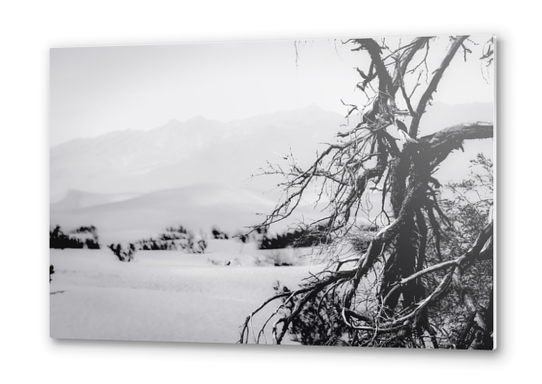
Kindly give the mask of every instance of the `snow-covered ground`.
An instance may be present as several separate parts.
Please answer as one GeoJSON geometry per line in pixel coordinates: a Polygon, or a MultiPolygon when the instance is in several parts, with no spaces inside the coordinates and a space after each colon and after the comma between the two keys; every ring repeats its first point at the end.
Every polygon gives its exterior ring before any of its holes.
{"type": "MultiPolygon", "coordinates": [[[[96,250],[79,249],[51,250],[50,258],[55,270],[50,285],[50,325],[51,337],[62,339],[80,339],[234,343],[239,340],[240,328],[247,315],[275,293],[273,286],[277,281],[293,290],[311,272],[317,271],[322,267],[311,263],[310,250],[290,249],[269,251],[258,250],[255,243],[244,244],[236,240],[210,240],[205,254],[187,254],[180,251],[139,251],[131,263],[120,262],[108,249],[96,250]],[[266,262],[278,255],[295,266],[276,267],[266,262]]],[[[265,320],[265,316],[259,316],[255,321],[255,327],[265,320]]],[[[264,312],[268,314],[277,306],[273,305],[264,312]]]]}

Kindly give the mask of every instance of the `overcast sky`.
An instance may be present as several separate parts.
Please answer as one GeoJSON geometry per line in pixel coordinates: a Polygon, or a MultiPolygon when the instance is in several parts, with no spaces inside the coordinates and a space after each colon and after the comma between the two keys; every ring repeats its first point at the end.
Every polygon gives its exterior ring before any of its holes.
{"type": "MultiPolygon", "coordinates": [[[[117,130],[133,129],[142,130],[157,128],[172,119],[183,121],[199,115],[224,122],[270,112],[299,108],[315,103],[325,110],[332,110],[344,114],[345,110],[340,101],[359,102],[363,96],[354,88],[359,79],[353,67],[365,65],[359,52],[352,52],[338,41],[329,40],[297,41],[297,51],[293,41],[279,41],[162,45],[115,47],[51,48],[50,109],[50,137],[52,146],[78,137],[91,137],[117,130]]],[[[493,100],[493,84],[485,81],[478,61],[473,57],[465,63],[458,56],[440,86],[435,100],[452,104],[493,100]]],[[[490,36],[483,36],[476,40],[482,43],[490,36]]]]}

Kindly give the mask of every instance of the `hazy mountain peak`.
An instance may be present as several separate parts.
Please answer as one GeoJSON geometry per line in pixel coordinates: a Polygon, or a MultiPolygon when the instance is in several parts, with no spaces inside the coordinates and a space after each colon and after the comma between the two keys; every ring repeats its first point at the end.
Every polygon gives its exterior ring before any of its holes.
{"type": "Polygon", "coordinates": [[[131,199],[141,195],[138,193],[127,193],[111,194],[91,193],[69,188],[65,197],[60,201],[50,206],[54,210],[70,210],[111,203],[131,199]]]}
{"type": "Polygon", "coordinates": [[[181,125],[181,121],[180,123],[177,119],[172,119],[167,122],[167,123],[160,127],[160,128],[173,127],[179,127],[177,126],[181,125]]]}
{"type": "Polygon", "coordinates": [[[188,122],[195,122],[210,121],[210,120],[201,115],[197,115],[185,121],[188,122]]]}
{"type": "MultiPolygon", "coordinates": [[[[283,157],[291,151],[303,167],[314,160],[315,151],[322,148],[320,143],[332,142],[345,118],[338,113],[323,110],[315,103],[300,109],[270,113],[227,123],[223,123],[197,116],[182,123],[173,118],[161,127],[145,131],[119,131],[94,138],[76,140],[51,149],[51,197],[64,196],[67,189],[105,193],[148,192],[159,189],[176,188],[209,181],[224,183],[242,182],[266,168],[268,162],[284,166],[283,157]]],[[[484,104],[451,106],[435,104],[428,111],[421,123],[420,134],[426,135],[459,122],[491,119],[493,112],[492,104],[484,104]]],[[[269,190],[269,178],[260,178],[252,180],[255,189],[269,190]]]]}
{"type": "Polygon", "coordinates": [[[323,110],[318,104],[314,103],[312,103],[303,108],[304,110],[313,111],[323,111],[323,110]]]}

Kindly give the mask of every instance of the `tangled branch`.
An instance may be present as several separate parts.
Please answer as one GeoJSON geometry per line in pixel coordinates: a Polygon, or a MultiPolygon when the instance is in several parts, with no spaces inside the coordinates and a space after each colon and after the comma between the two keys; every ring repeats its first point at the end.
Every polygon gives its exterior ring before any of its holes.
{"type": "Polygon", "coordinates": [[[328,321],[320,314],[327,299],[333,297],[338,308],[326,308],[334,314],[339,330],[352,333],[351,340],[358,345],[396,345],[418,347],[423,346],[427,337],[438,348],[437,327],[429,322],[428,310],[454,289],[461,295],[467,309],[479,312],[473,298],[461,284],[461,273],[477,262],[492,257],[493,225],[488,223],[466,252],[460,255],[443,255],[442,242],[446,238],[445,227],[452,225],[441,208],[438,196],[441,185],[432,174],[453,150],[462,149],[463,141],[493,138],[493,124],[488,122],[471,122],[452,126],[429,135],[419,137],[420,123],[440,82],[458,51],[462,49],[465,56],[472,53],[467,35],[452,38],[436,70],[430,73],[427,63],[432,37],[420,37],[394,50],[372,39],[352,39],[345,42],[354,45],[353,51],[366,52],[370,63],[367,70],[355,68],[362,80],[357,86],[365,92],[370,88],[375,90],[364,107],[343,103],[348,109],[347,118],[359,113],[360,122],[337,136],[337,142],[327,146],[306,170],[301,168],[291,153],[285,157],[288,167],[273,165],[264,173],[283,175],[284,197],[261,225],[267,227],[291,216],[300,204],[309,186],[314,185],[318,187],[318,202],[325,194],[329,199],[323,208],[324,216],[310,225],[326,229],[326,235],[334,234],[339,242],[358,230],[357,221],[363,208],[363,199],[377,189],[382,195],[380,210],[387,219],[362,251],[345,259],[337,255],[322,272],[312,276],[297,290],[281,292],[266,301],[246,318],[241,331],[240,342],[260,342],[265,335],[265,328],[274,320],[271,327],[273,342],[280,344],[289,330],[296,327],[316,299],[319,303],[315,311],[320,322],[328,321]],[[281,302],[259,330],[253,330],[252,319],[264,308],[274,302],[281,302]],[[434,240],[438,262],[428,259],[430,233],[434,240]],[[422,86],[420,79],[424,75],[429,79],[417,100],[413,97],[422,86]],[[407,86],[405,77],[417,74],[417,81],[407,86]]]}

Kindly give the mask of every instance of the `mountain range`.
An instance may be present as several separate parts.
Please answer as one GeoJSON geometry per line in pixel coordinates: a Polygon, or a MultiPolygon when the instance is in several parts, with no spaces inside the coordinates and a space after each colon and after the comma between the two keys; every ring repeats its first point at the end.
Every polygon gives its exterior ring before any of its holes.
{"type": "MultiPolygon", "coordinates": [[[[197,117],[182,123],[173,119],[163,126],[149,131],[123,130],[93,138],[76,139],[59,145],[51,149],[50,158],[51,200],[56,201],[65,196],[69,189],[73,189],[96,193],[119,193],[148,192],[161,189],[176,188],[208,181],[237,185],[246,181],[261,168],[266,166],[266,159],[273,162],[281,160],[276,154],[285,155],[291,147],[304,160],[311,160],[318,142],[331,140],[341,121],[341,116],[332,112],[326,112],[314,105],[300,110],[282,112],[224,123],[197,117]]],[[[257,182],[255,189],[261,189],[257,182]]]]}
{"type": "MultiPolygon", "coordinates": [[[[132,227],[135,232],[152,225],[154,231],[182,217],[197,226],[208,228],[211,224],[226,226],[233,230],[235,226],[251,225],[257,222],[254,212],[269,213],[281,191],[275,187],[282,180],[276,176],[251,177],[267,167],[267,162],[280,163],[290,151],[295,154],[301,166],[306,166],[316,157],[316,151],[326,148],[324,143],[332,143],[337,132],[343,129],[344,117],[334,112],[324,111],[314,104],[302,109],[272,113],[224,123],[199,117],[183,122],[172,120],[158,128],[146,131],[123,130],[92,138],[80,138],[52,147],[50,153],[51,224],[61,223],[73,226],[94,224],[109,227],[118,236],[121,230],[132,227]]],[[[480,120],[493,121],[493,104],[438,105],[429,108],[422,121],[420,133],[424,135],[457,123],[480,120]]],[[[456,151],[442,165],[437,176],[441,182],[464,178],[468,173],[469,160],[481,151],[492,158],[493,140],[482,140],[465,143],[465,152],[456,151]]],[[[310,218],[312,207],[308,205],[302,208],[303,214],[310,218]]]]}

